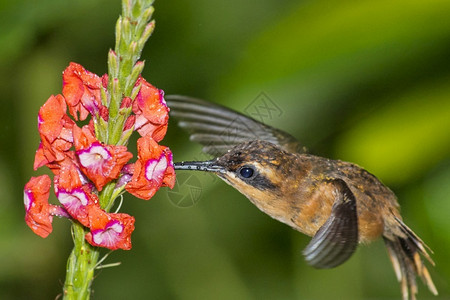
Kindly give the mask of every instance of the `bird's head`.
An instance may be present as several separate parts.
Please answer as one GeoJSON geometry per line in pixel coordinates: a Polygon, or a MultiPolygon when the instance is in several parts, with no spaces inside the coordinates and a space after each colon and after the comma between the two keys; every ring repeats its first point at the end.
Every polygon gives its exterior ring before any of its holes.
{"type": "Polygon", "coordinates": [[[208,161],[187,162],[175,163],[175,170],[194,170],[212,172],[245,195],[253,202],[266,202],[281,198],[286,191],[287,182],[290,176],[294,176],[295,155],[287,152],[272,143],[261,141],[250,141],[237,145],[222,156],[212,160],[208,161]]]}

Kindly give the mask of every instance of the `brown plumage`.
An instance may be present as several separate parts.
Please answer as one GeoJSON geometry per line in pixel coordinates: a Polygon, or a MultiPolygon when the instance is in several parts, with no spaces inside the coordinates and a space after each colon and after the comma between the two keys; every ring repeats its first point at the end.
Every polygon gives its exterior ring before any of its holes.
{"type": "Polygon", "coordinates": [[[220,156],[216,159],[204,162],[185,162],[176,164],[175,169],[208,171],[216,173],[219,177],[242,193],[257,207],[270,216],[313,238],[303,252],[307,263],[317,268],[331,268],[341,264],[350,258],[359,243],[367,243],[382,237],[401,287],[403,300],[414,299],[417,292],[416,278],[418,275],[434,295],[437,291],[421,256],[434,265],[427,251],[427,246],[402,221],[396,196],[391,190],[379,181],[376,177],[357,165],[351,163],[319,157],[307,153],[304,147],[290,135],[226,108],[200,100],[178,96],[168,97],[168,104],[174,117],[180,119],[179,125],[191,132],[191,140],[204,144],[204,152],[220,156]]]}

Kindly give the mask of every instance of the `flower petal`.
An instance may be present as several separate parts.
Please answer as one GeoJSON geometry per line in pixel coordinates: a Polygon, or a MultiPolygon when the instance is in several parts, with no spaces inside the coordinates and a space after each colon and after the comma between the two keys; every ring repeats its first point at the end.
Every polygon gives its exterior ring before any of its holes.
{"type": "Polygon", "coordinates": [[[52,95],[40,109],[38,116],[38,129],[41,135],[45,136],[51,144],[59,135],[62,129],[63,125],[61,121],[66,113],[66,106],[64,98],[60,95],[54,96],[52,95]]]}
{"type": "Polygon", "coordinates": [[[88,227],[90,223],[89,218],[89,211],[92,206],[96,206],[100,209],[97,195],[93,193],[89,185],[85,183],[84,179],[80,172],[80,171],[73,161],[67,159],[67,160],[62,161],[59,173],[55,177],[55,191],[57,198],[71,216],[82,224],[88,227]]]}
{"type": "Polygon", "coordinates": [[[32,177],[29,182],[25,185],[24,192],[24,203],[26,212],[25,219],[26,223],[32,230],[36,234],[44,238],[48,236],[52,231],[52,220],[53,218],[50,212],[50,205],[48,201],[51,182],[49,175],[43,175],[38,177],[32,177]]]}
{"type": "Polygon", "coordinates": [[[175,174],[172,161],[172,156],[169,148],[159,145],[149,136],[145,136],[138,140],[138,160],[134,166],[134,172],[132,177],[125,187],[127,191],[139,198],[147,200],[151,198],[161,186],[168,186],[173,187],[175,179],[175,174]]]}
{"type": "Polygon", "coordinates": [[[166,169],[161,186],[165,187],[169,187],[171,189],[173,188],[175,184],[176,178],[175,170],[173,164],[173,156],[171,151],[169,149],[169,151],[167,154],[168,166],[166,169]]]}
{"type": "Polygon", "coordinates": [[[69,107],[70,114],[78,121],[78,112],[80,120],[84,120],[89,114],[96,115],[102,106],[101,101],[101,97],[102,79],[95,74],[88,71],[78,64],[72,62],[63,73],[63,94],[69,107]]]}
{"type": "Polygon", "coordinates": [[[83,172],[95,185],[98,190],[101,191],[104,185],[114,179],[119,177],[122,167],[132,158],[132,154],[128,152],[126,146],[102,145],[94,136],[88,127],[84,126],[82,129],[74,128],[74,139],[75,147],[80,163],[80,167],[83,172]]]}
{"type": "Polygon", "coordinates": [[[98,217],[97,222],[92,222],[91,230],[92,231],[86,234],[86,239],[91,245],[103,247],[113,250],[120,249],[127,250],[131,249],[131,235],[134,230],[134,226],[135,218],[129,215],[121,213],[115,214],[114,213],[108,214],[105,213],[107,217],[99,218],[98,217]]]}
{"type": "Polygon", "coordinates": [[[106,160],[110,159],[111,155],[108,150],[104,147],[98,142],[95,142],[88,148],[77,152],[80,162],[83,167],[88,168],[95,172],[101,169],[106,160]]]}
{"type": "Polygon", "coordinates": [[[58,161],[63,160],[72,146],[73,141],[72,130],[75,125],[74,121],[69,118],[66,114],[66,105],[64,99],[60,94],[56,96],[51,96],[43,106],[39,109],[38,123],[38,127],[41,139],[41,142],[35,156],[34,168],[36,169],[44,165],[58,161]]]}
{"type": "Polygon", "coordinates": [[[141,136],[146,136],[148,135],[158,142],[162,140],[165,135],[167,130],[168,117],[169,108],[168,108],[164,99],[164,92],[158,89],[146,81],[140,76],[136,84],[137,85],[141,84],[139,92],[133,104],[133,111],[136,115],[135,128],[141,136]]]}

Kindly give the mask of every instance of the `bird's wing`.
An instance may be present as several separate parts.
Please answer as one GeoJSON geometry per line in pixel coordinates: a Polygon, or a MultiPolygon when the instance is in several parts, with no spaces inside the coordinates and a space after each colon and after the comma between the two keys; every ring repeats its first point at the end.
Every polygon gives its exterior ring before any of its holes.
{"type": "Polygon", "coordinates": [[[170,109],[170,115],[178,120],[179,126],[187,130],[190,134],[190,140],[197,142],[203,145],[203,151],[214,156],[220,156],[226,153],[230,149],[243,142],[255,140],[263,140],[277,145],[289,152],[304,152],[306,151],[294,137],[287,133],[264,124],[235,111],[219,105],[199,99],[176,95],[169,95],[165,97],[167,104],[170,109]]]}
{"type": "Polygon", "coordinates": [[[356,205],[356,200],[353,194],[345,182],[341,179],[336,179],[331,182],[335,187],[336,193],[335,200],[330,217],[326,221],[319,229],[314,236],[303,252],[306,261],[312,266],[318,268],[333,268],[345,262],[354,252],[358,243],[358,225],[356,205]]]}

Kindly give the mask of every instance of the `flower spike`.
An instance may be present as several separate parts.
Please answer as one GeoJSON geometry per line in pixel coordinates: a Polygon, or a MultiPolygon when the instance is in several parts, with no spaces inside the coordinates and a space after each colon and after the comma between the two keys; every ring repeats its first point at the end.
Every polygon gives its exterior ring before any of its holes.
{"type": "Polygon", "coordinates": [[[162,186],[173,187],[175,178],[171,151],[166,147],[157,144],[166,135],[169,110],[164,100],[163,92],[141,78],[144,62],[139,60],[145,42],[154,28],[154,22],[150,21],[153,10],[153,0],[137,1],[122,0],[122,13],[116,25],[116,47],[108,54],[108,74],[99,76],[72,62],[63,72],[62,95],[51,96],[39,110],[38,127],[40,138],[39,146],[35,154],[34,170],[46,165],[53,174],[54,191],[60,205],[53,205],[48,202],[52,180],[46,175],[31,178],[24,190],[25,222],[37,234],[45,239],[52,231],[52,221],[54,216],[70,218],[72,225],[71,230],[74,246],[67,263],[67,271],[63,291],[63,296],[72,299],[89,299],[94,272],[98,266],[99,248],[131,250],[131,235],[134,229],[135,218],[125,213],[119,213],[120,204],[115,213],[109,213],[117,199],[127,190],[141,198],[149,199],[162,186]],[[137,162],[129,162],[133,155],[126,149],[133,131],[138,131],[142,137],[139,141],[137,162]]]}

